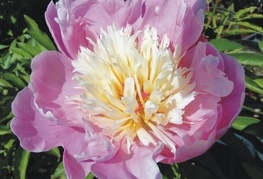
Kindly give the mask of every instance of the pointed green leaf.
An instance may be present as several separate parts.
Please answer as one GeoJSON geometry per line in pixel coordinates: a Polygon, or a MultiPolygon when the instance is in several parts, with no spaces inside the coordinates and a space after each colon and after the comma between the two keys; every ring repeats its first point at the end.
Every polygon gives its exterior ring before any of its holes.
{"type": "Polygon", "coordinates": [[[243,16],[247,16],[247,14],[256,10],[258,8],[254,6],[250,6],[252,7],[248,7],[237,11],[233,17],[234,19],[238,19],[243,16]]]}
{"type": "Polygon", "coordinates": [[[233,28],[235,29],[225,30],[224,33],[225,37],[227,35],[236,35],[245,34],[254,33],[258,31],[251,29],[237,28],[233,28]]]}
{"type": "Polygon", "coordinates": [[[168,164],[158,163],[158,166],[162,174],[163,178],[164,179],[168,179],[172,178],[176,179],[180,178],[180,174],[179,169],[177,164],[170,165],[168,164]]]}
{"type": "Polygon", "coordinates": [[[14,167],[14,173],[15,179],[26,179],[26,172],[29,160],[30,154],[30,152],[25,150],[24,151],[21,147],[17,149],[13,165],[14,167]]]}
{"type": "Polygon", "coordinates": [[[231,21],[230,26],[239,26],[243,28],[247,28],[255,30],[255,31],[263,33],[263,28],[260,26],[247,22],[232,22],[231,21]]]}
{"type": "Polygon", "coordinates": [[[66,179],[66,177],[64,169],[63,162],[60,162],[55,171],[51,176],[51,179],[66,179]]]}
{"type": "Polygon", "coordinates": [[[261,52],[263,53],[263,40],[258,42],[258,46],[261,52]]]}
{"type": "Polygon", "coordinates": [[[22,49],[24,51],[28,53],[32,56],[34,56],[40,53],[42,51],[40,49],[36,48],[36,47],[31,45],[28,43],[18,43],[18,47],[22,49]]]}
{"type": "Polygon", "coordinates": [[[52,149],[47,153],[49,153],[57,157],[57,160],[60,160],[61,155],[58,147],[52,149]]]}
{"type": "Polygon", "coordinates": [[[19,48],[15,47],[14,48],[10,48],[11,53],[14,53],[14,55],[17,55],[19,59],[25,58],[30,59],[32,58],[32,55],[25,51],[19,48]]]}
{"type": "Polygon", "coordinates": [[[263,79],[261,78],[259,79],[252,80],[254,81],[254,82],[258,84],[262,89],[263,87],[263,79]]]}
{"type": "Polygon", "coordinates": [[[240,63],[244,65],[259,66],[263,66],[263,55],[254,53],[230,53],[232,54],[228,54],[236,58],[240,63]]]}
{"type": "Polygon", "coordinates": [[[208,171],[206,167],[190,162],[186,161],[188,162],[185,162],[178,164],[180,173],[181,173],[181,178],[186,179],[184,178],[191,179],[213,179],[218,178],[208,171]]]}
{"type": "Polygon", "coordinates": [[[13,86],[8,82],[4,79],[2,78],[0,78],[0,86],[12,88],[13,86]]]}
{"type": "Polygon", "coordinates": [[[26,84],[17,76],[15,74],[9,73],[5,73],[4,76],[5,79],[9,81],[8,82],[12,83],[12,84],[21,89],[25,87],[26,84]]]}
{"type": "Polygon", "coordinates": [[[245,47],[240,44],[236,42],[234,42],[224,38],[219,38],[221,39],[214,39],[210,41],[211,44],[220,51],[226,51],[233,50],[242,49],[245,47]]]}
{"type": "Polygon", "coordinates": [[[239,115],[232,125],[233,128],[237,130],[241,130],[240,131],[253,124],[261,122],[259,121],[261,120],[252,117],[240,116],[239,115]]]}
{"type": "Polygon", "coordinates": [[[255,82],[250,78],[247,76],[245,77],[246,81],[246,87],[251,90],[260,94],[263,94],[263,88],[262,88],[255,82]]]}
{"type": "Polygon", "coordinates": [[[262,179],[263,177],[263,169],[261,167],[257,166],[251,165],[245,162],[243,162],[241,163],[244,168],[246,172],[250,177],[252,179],[262,179]]]}
{"type": "Polygon", "coordinates": [[[250,19],[262,19],[263,18],[263,14],[258,14],[254,13],[256,14],[249,14],[245,16],[243,16],[243,17],[238,19],[238,21],[242,21],[250,19]]]}
{"type": "Polygon", "coordinates": [[[221,141],[227,145],[235,154],[237,156],[243,161],[246,162],[257,165],[256,164],[256,162],[251,152],[247,147],[247,145],[243,142],[241,138],[240,138],[231,130],[229,130],[226,134],[221,137],[220,140],[221,141]]]}
{"type": "Polygon", "coordinates": [[[35,39],[44,47],[48,50],[55,50],[56,48],[53,43],[48,36],[48,35],[40,30],[37,24],[34,20],[29,17],[25,15],[24,17],[27,24],[28,29],[28,33],[35,39]]]}
{"type": "Polygon", "coordinates": [[[94,175],[90,172],[85,178],[86,179],[94,179],[94,175]]]}
{"type": "Polygon", "coordinates": [[[0,50],[4,49],[10,47],[7,45],[0,44],[0,50]]]}
{"type": "Polygon", "coordinates": [[[6,126],[0,125],[0,135],[3,135],[11,133],[11,132],[10,128],[6,126]]]}

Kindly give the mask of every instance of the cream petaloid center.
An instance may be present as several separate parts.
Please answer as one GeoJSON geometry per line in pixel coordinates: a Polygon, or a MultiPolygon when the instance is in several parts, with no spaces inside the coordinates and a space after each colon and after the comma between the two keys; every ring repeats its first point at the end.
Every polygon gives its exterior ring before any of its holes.
{"type": "Polygon", "coordinates": [[[147,28],[142,32],[132,34],[132,28],[128,26],[122,29],[118,29],[114,26],[109,26],[106,31],[102,30],[97,42],[91,42],[93,45],[93,50],[82,47],[76,59],[72,62],[75,74],[74,79],[78,81],[79,87],[83,92],[78,98],[77,102],[79,106],[86,114],[85,119],[97,126],[103,135],[106,135],[117,141],[121,140],[125,140],[128,146],[135,142],[139,142],[145,146],[156,145],[163,143],[173,151],[175,151],[175,146],[173,142],[166,134],[165,128],[168,124],[175,125],[180,125],[184,123],[183,119],[184,109],[194,98],[194,94],[193,90],[196,84],[190,82],[192,75],[191,69],[178,67],[179,59],[176,52],[172,52],[169,48],[170,40],[165,34],[162,38],[157,37],[157,32],[155,28],[147,28]],[[138,35],[142,36],[138,41],[138,35]]]}

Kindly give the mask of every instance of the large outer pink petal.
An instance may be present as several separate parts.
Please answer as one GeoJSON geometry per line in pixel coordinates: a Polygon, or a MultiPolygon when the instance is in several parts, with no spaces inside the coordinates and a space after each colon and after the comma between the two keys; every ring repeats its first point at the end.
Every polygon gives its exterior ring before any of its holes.
{"type": "Polygon", "coordinates": [[[47,151],[55,147],[63,145],[63,141],[72,133],[76,132],[74,128],[70,128],[66,126],[59,125],[57,119],[53,117],[52,113],[43,113],[43,111],[37,107],[37,105],[35,102],[35,95],[33,91],[27,86],[25,89],[18,93],[18,94],[12,105],[12,109],[15,117],[11,122],[11,128],[14,133],[19,138],[22,147],[28,150],[35,152],[47,151]]]}
{"type": "Polygon", "coordinates": [[[161,179],[162,177],[159,169],[154,159],[153,158],[154,152],[150,149],[146,147],[139,147],[135,145],[133,145],[133,146],[130,153],[127,153],[122,150],[118,150],[118,151],[115,156],[106,162],[101,163],[99,162],[93,164],[91,168],[91,170],[95,175],[97,177],[103,179],[110,179],[112,178],[117,179],[121,179],[125,178],[129,179],[142,178],[161,179]],[[111,172],[116,170],[117,167],[118,171],[119,172],[111,172]]]}
{"type": "Polygon", "coordinates": [[[161,179],[162,177],[162,176],[158,167],[156,163],[153,159],[154,152],[150,149],[145,147],[137,147],[135,144],[133,147],[133,154],[134,156],[129,160],[127,160],[125,164],[128,170],[137,178],[142,178],[161,179]]]}
{"type": "MultiPolygon", "coordinates": [[[[63,142],[64,153],[63,154],[63,161],[65,169],[66,174],[69,179],[82,179],[91,171],[91,167],[96,161],[97,163],[96,159],[106,158],[107,159],[111,157],[111,154],[107,155],[108,153],[103,152],[103,146],[99,145],[101,140],[99,136],[94,134],[96,136],[89,136],[87,132],[83,132],[82,130],[78,130],[73,133],[71,133],[67,139],[63,142]]],[[[115,153],[113,150],[113,154],[115,153]]]]}
{"type": "Polygon", "coordinates": [[[52,1],[48,7],[46,14],[47,23],[51,31],[52,35],[61,51],[73,58],[75,58],[81,45],[92,49],[92,45],[88,42],[87,37],[95,42],[101,29],[106,29],[107,26],[115,24],[120,28],[124,27],[128,24],[132,25],[134,31],[145,29],[147,26],[156,28],[159,36],[162,36],[167,33],[173,46],[179,44],[182,53],[183,52],[196,43],[202,31],[203,27],[205,4],[204,0],[195,1],[191,0],[186,1],[180,0],[175,1],[171,0],[155,0],[142,2],[141,0],[125,1],[113,0],[109,1],[105,0],[98,1],[92,0],[81,1],[61,0],[55,6],[52,1]]]}
{"type": "Polygon", "coordinates": [[[85,178],[90,171],[90,165],[92,164],[85,162],[87,163],[81,163],[77,161],[74,157],[67,152],[67,150],[65,150],[63,154],[63,161],[66,174],[68,178],[69,179],[81,179],[85,178]]]}
{"type": "Polygon", "coordinates": [[[70,121],[74,124],[81,123],[82,119],[82,114],[81,110],[76,109],[76,104],[66,104],[67,97],[71,97],[80,93],[80,92],[77,88],[76,90],[77,84],[73,79],[73,68],[71,64],[71,60],[66,56],[54,51],[49,52],[44,52],[40,54],[33,59],[32,64],[31,84],[35,91],[36,97],[36,102],[40,108],[44,110],[44,112],[51,111],[53,115],[61,121],[65,120],[70,121]]]}
{"type": "MultiPolygon", "coordinates": [[[[81,155],[88,150],[87,133],[93,132],[83,127],[89,125],[82,121],[82,114],[72,104],[66,105],[65,102],[67,96],[75,95],[79,92],[75,88],[76,84],[72,80],[72,70],[71,61],[68,57],[63,55],[58,52],[44,52],[33,58],[32,66],[31,83],[23,91],[19,92],[12,106],[13,112],[15,116],[11,123],[11,129],[18,137],[23,148],[35,152],[46,151],[58,146],[65,148],[64,164],[69,178],[84,178],[90,171],[90,167],[93,161],[80,163],[72,156],[77,155],[81,155]],[[77,168],[78,172],[75,171],[77,168]]],[[[90,158],[93,157],[91,153],[90,158]]]]}
{"type": "Polygon", "coordinates": [[[245,82],[244,72],[244,68],[239,64],[237,64],[237,61],[233,58],[224,54],[220,55],[225,59],[224,64],[225,62],[225,69],[224,71],[230,80],[234,82],[234,88],[232,92],[227,96],[223,98],[222,98],[220,103],[222,106],[222,117],[217,127],[217,137],[221,137],[227,130],[239,113],[241,111],[245,96],[245,85],[244,80],[245,82]],[[231,119],[230,123],[229,124],[229,119],[231,119]]]}
{"type": "Polygon", "coordinates": [[[121,179],[125,178],[130,179],[135,179],[135,178],[128,170],[125,164],[125,160],[126,161],[132,157],[132,155],[129,155],[121,150],[118,150],[118,151],[114,157],[106,162],[98,162],[93,164],[91,168],[92,173],[98,178],[105,179],[110,179],[112,178],[117,179],[121,179]],[[117,168],[117,172],[116,170],[117,168]]]}
{"type": "Polygon", "coordinates": [[[90,167],[93,162],[92,161],[83,163],[79,162],[72,156],[82,153],[88,149],[81,147],[85,145],[85,132],[82,128],[74,127],[70,127],[66,124],[61,124],[58,120],[53,117],[51,113],[44,114],[43,111],[38,108],[35,102],[35,96],[32,90],[28,87],[22,91],[18,94],[15,100],[12,105],[13,111],[15,116],[11,123],[11,128],[15,135],[19,138],[21,146],[26,149],[33,152],[40,152],[47,151],[55,147],[62,146],[65,150],[63,158],[63,162],[65,167],[68,178],[75,179],[83,179],[90,171],[90,167]]]}
{"type": "Polygon", "coordinates": [[[185,0],[185,1],[191,8],[195,14],[201,9],[205,11],[206,7],[206,0],[185,0]]]}
{"type": "Polygon", "coordinates": [[[64,52],[65,55],[69,56],[69,52],[67,50],[63,41],[63,38],[61,33],[61,29],[59,25],[56,20],[57,15],[57,11],[55,6],[53,2],[54,1],[51,1],[48,6],[46,14],[46,19],[47,25],[52,28],[49,28],[49,29],[53,37],[56,37],[54,38],[53,38],[59,50],[59,51],[64,52]]]}

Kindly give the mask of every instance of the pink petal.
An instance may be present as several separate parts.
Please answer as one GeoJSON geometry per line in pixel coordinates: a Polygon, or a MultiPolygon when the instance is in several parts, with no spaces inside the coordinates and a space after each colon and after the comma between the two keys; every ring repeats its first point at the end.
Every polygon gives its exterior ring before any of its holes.
{"type": "Polygon", "coordinates": [[[67,149],[63,154],[63,162],[66,174],[68,179],[81,179],[85,178],[90,171],[90,164],[88,163],[81,163],[77,161],[74,157],[67,152],[67,149]]]}
{"type": "Polygon", "coordinates": [[[138,29],[143,29],[148,26],[156,28],[159,36],[161,37],[165,34],[167,34],[172,43],[172,47],[178,44],[180,49],[181,49],[180,53],[184,52],[190,48],[190,47],[196,43],[200,36],[203,29],[204,13],[204,9],[197,9],[198,6],[204,8],[205,4],[205,1],[191,1],[190,5],[181,0],[175,1],[163,1],[165,0],[159,1],[154,1],[146,1],[146,11],[141,21],[138,22],[140,25],[138,29]],[[191,6],[195,6],[194,12],[191,8],[191,6]]]}
{"type": "Polygon", "coordinates": [[[199,95],[195,96],[195,100],[191,103],[185,108],[185,112],[184,116],[185,116],[187,120],[192,121],[200,121],[207,118],[213,114],[217,108],[217,104],[220,100],[220,98],[216,96],[205,94],[197,94],[199,95]]]}
{"type": "MultiPolygon", "coordinates": [[[[94,162],[96,161],[92,160],[85,160],[87,161],[78,160],[78,157],[83,155],[87,155],[88,154],[90,149],[95,149],[93,148],[88,146],[89,142],[85,139],[87,138],[87,134],[83,129],[81,130],[77,130],[69,135],[68,138],[63,141],[63,146],[64,150],[63,157],[63,162],[66,174],[69,179],[82,179],[91,171],[91,167],[94,162]]],[[[91,154],[90,158],[94,157],[91,154]]]]}
{"type": "MultiPolygon", "coordinates": [[[[64,144],[65,148],[72,154],[74,154],[74,158],[80,162],[104,162],[110,160],[116,153],[116,146],[112,143],[110,138],[97,134],[86,134],[86,136],[79,139],[78,141],[74,142],[76,144],[74,145],[73,146],[71,141],[67,141],[69,142],[68,144],[64,144]]],[[[76,138],[72,138],[72,140],[76,140],[76,138]]]]}
{"type": "Polygon", "coordinates": [[[233,89],[233,82],[229,80],[221,70],[217,69],[217,67],[219,63],[219,59],[218,57],[208,56],[208,57],[202,60],[199,65],[195,67],[195,79],[197,84],[196,91],[203,92],[201,91],[211,94],[215,96],[223,97],[229,95],[229,94],[233,89]]]}
{"type": "Polygon", "coordinates": [[[176,161],[178,162],[182,162],[200,155],[204,153],[214,144],[215,140],[215,132],[216,132],[215,130],[210,132],[207,139],[205,140],[194,140],[193,144],[191,145],[186,145],[179,147],[176,153],[176,161]]]}
{"type": "Polygon", "coordinates": [[[129,160],[125,163],[128,170],[137,178],[142,178],[161,179],[162,177],[162,176],[158,167],[156,163],[153,159],[153,153],[152,149],[141,147],[134,146],[133,149],[134,156],[129,160]]]}
{"type": "Polygon", "coordinates": [[[225,62],[225,72],[229,79],[230,80],[234,82],[234,88],[232,92],[227,96],[223,98],[222,99],[220,103],[222,106],[222,119],[219,124],[217,128],[218,132],[217,133],[218,137],[222,136],[226,131],[233,121],[237,116],[241,110],[242,108],[245,96],[245,85],[244,80],[245,82],[244,72],[244,68],[233,58],[224,54],[221,54],[224,59],[225,59],[224,64],[225,62]]]}
{"type": "Polygon", "coordinates": [[[66,97],[70,97],[79,93],[79,91],[74,87],[78,86],[74,80],[73,82],[73,68],[71,65],[71,60],[67,57],[58,52],[52,51],[50,52],[44,52],[35,57],[32,62],[32,67],[31,82],[32,86],[36,92],[36,102],[40,108],[44,110],[44,112],[51,111],[56,118],[60,120],[66,120],[71,121],[75,124],[82,121],[82,113],[80,110],[76,109],[76,105],[72,104],[66,104],[66,97]]]}
{"type": "Polygon", "coordinates": [[[118,179],[128,178],[131,179],[136,179],[136,177],[132,175],[125,165],[125,161],[132,157],[132,156],[128,154],[123,152],[124,151],[119,150],[116,155],[112,159],[102,163],[98,162],[93,164],[91,168],[92,173],[98,178],[107,179],[113,179],[111,178],[118,179]],[[117,168],[117,172],[116,170],[117,168]]]}
{"type": "Polygon", "coordinates": [[[54,118],[51,113],[45,113],[37,108],[37,104],[35,103],[35,99],[33,91],[27,86],[25,89],[18,93],[18,94],[12,105],[12,109],[15,116],[11,122],[11,128],[14,133],[19,138],[22,147],[28,150],[35,152],[47,151],[55,147],[62,145],[63,141],[67,138],[69,134],[74,133],[74,129],[59,125],[57,122],[57,119],[54,118]]]}
{"type": "Polygon", "coordinates": [[[58,23],[57,23],[55,18],[57,17],[57,13],[56,8],[53,1],[51,1],[48,6],[47,10],[45,14],[47,25],[52,28],[49,28],[49,29],[57,46],[59,50],[59,51],[64,52],[65,55],[69,56],[69,54],[64,44],[62,36],[60,27],[58,23]]]}
{"type": "Polygon", "coordinates": [[[196,83],[195,91],[201,93],[206,93],[211,94],[215,96],[222,97],[229,95],[232,90],[234,85],[232,81],[228,79],[230,77],[224,73],[224,60],[216,50],[208,43],[199,42],[194,48],[189,51],[180,62],[182,66],[189,68],[193,68],[193,79],[192,81],[196,83]]]}
{"type": "Polygon", "coordinates": [[[185,0],[185,1],[191,8],[195,14],[201,9],[204,11],[206,10],[206,2],[203,0],[185,0]]]}

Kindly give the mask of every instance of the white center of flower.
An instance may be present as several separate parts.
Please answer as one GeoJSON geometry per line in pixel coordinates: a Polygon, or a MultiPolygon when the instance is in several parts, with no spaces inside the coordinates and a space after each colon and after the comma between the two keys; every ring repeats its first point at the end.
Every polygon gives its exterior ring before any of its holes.
{"type": "Polygon", "coordinates": [[[82,47],[78,55],[77,59],[72,62],[76,73],[74,78],[79,82],[79,88],[83,89],[83,94],[79,96],[77,102],[80,108],[88,115],[84,118],[101,129],[101,133],[108,136],[117,141],[122,140],[126,140],[128,147],[135,142],[141,142],[144,146],[157,145],[163,143],[174,152],[175,150],[175,145],[171,139],[166,135],[165,127],[169,124],[174,125],[180,125],[184,123],[183,119],[184,109],[194,98],[194,94],[193,90],[196,84],[190,82],[192,75],[191,69],[177,67],[180,59],[175,52],[171,52],[169,48],[170,41],[165,34],[159,41],[155,28],[147,28],[143,33],[143,37],[139,45],[138,40],[138,33],[132,34],[132,30],[130,26],[120,30],[113,26],[109,26],[106,32],[102,30],[97,42],[91,42],[95,48],[92,51],[82,47]]]}

